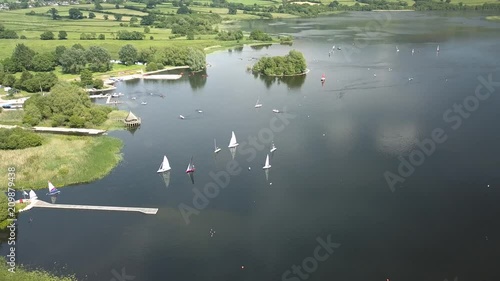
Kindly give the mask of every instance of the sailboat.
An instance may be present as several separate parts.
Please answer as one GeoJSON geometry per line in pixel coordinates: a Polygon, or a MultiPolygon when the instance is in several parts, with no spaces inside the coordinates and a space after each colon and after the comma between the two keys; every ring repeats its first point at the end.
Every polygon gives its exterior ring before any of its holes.
{"type": "Polygon", "coordinates": [[[413,48],[412,50],[412,55],[413,55],[415,51],[414,50],[413,48]]]}
{"type": "Polygon", "coordinates": [[[237,142],[234,131],[232,131],[232,136],[230,140],[230,142],[228,146],[229,148],[233,148],[239,145],[237,142]]]}
{"type": "Polygon", "coordinates": [[[326,79],[325,74],[323,74],[321,78],[321,82],[324,82],[326,79]]]}
{"type": "Polygon", "coordinates": [[[54,186],[50,181],[48,181],[48,185],[49,193],[45,194],[48,195],[55,195],[60,193],[60,191],[56,188],[54,186]]]}
{"type": "Polygon", "coordinates": [[[179,115],[180,120],[181,119],[185,119],[186,118],[182,115],[179,115]]]}
{"type": "Polygon", "coordinates": [[[439,52],[440,50],[439,46],[438,44],[437,49],[436,51],[439,52]]]}
{"type": "Polygon", "coordinates": [[[396,47],[396,51],[399,52],[399,49],[397,45],[396,47]]]}
{"type": "Polygon", "coordinates": [[[187,168],[186,173],[193,173],[195,171],[195,167],[193,163],[193,157],[191,157],[191,159],[189,163],[187,168]]]}
{"type": "Polygon", "coordinates": [[[269,154],[267,154],[266,161],[264,166],[263,169],[267,169],[271,168],[269,157],[269,154]]]}
{"type": "Polygon", "coordinates": [[[255,105],[255,108],[259,108],[262,107],[262,104],[259,103],[260,99],[260,97],[259,97],[255,105]]]}
{"type": "Polygon", "coordinates": [[[169,162],[166,156],[164,156],[163,161],[160,166],[157,172],[158,173],[160,173],[170,170],[171,168],[169,164],[169,162]]]}
{"type": "Polygon", "coordinates": [[[272,153],[273,152],[277,149],[274,144],[274,141],[271,146],[270,152],[272,153]]]}
{"type": "Polygon", "coordinates": [[[221,148],[217,147],[216,143],[216,139],[214,139],[214,144],[215,150],[214,148],[214,153],[217,153],[221,151],[221,148]]]}
{"type": "Polygon", "coordinates": [[[275,113],[279,113],[281,112],[277,109],[276,109],[271,110],[275,113]]]}

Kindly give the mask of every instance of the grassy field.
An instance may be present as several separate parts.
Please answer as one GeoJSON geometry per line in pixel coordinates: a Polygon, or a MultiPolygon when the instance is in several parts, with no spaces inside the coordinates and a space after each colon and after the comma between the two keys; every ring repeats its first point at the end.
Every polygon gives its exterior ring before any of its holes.
{"type": "Polygon", "coordinates": [[[0,114],[0,124],[7,125],[22,125],[22,120],[24,112],[25,111],[19,110],[3,110],[0,114]]]}
{"type": "MultiPolygon", "coordinates": [[[[7,168],[13,166],[16,168],[16,186],[22,186],[26,189],[42,189],[47,187],[47,180],[49,180],[57,187],[64,187],[73,184],[88,182],[102,178],[106,175],[118,164],[121,159],[120,150],[122,146],[122,141],[115,138],[104,136],[95,137],[85,136],[73,136],[42,134],[44,138],[44,142],[42,146],[29,148],[21,150],[14,150],[2,151],[0,158],[0,171],[7,171],[7,168]]],[[[0,188],[5,191],[5,185],[0,188]]]]}
{"type": "Polygon", "coordinates": [[[17,265],[16,266],[15,274],[8,271],[9,268],[4,257],[0,257],[0,280],[9,281],[76,281],[75,277],[58,277],[46,272],[42,270],[28,271],[21,266],[17,265]]]}

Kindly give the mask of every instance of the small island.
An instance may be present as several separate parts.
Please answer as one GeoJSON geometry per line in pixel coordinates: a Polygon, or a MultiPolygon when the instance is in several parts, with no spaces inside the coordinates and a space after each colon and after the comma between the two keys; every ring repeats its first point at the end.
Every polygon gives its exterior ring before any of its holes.
{"type": "Polygon", "coordinates": [[[306,62],[304,57],[302,53],[295,50],[291,50],[288,54],[284,56],[266,57],[261,58],[252,68],[252,72],[262,74],[268,76],[291,76],[304,75],[306,72],[306,62]]]}

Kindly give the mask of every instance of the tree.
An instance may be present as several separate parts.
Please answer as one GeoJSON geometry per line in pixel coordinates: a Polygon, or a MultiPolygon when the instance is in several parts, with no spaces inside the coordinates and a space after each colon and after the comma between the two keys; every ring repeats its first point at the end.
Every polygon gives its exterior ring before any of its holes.
{"type": "Polygon", "coordinates": [[[49,13],[52,19],[55,20],[59,18],[58,10],[54,8],[50,8],[52,9],[49,9],[47,13],[49,13]]]}
{"type": "Polygon", "coordinates": [[[237,14],[237,10],[236,7],[232,6],[229,6],[228,10],[228,14],[232,14],[233,15],[237,14]]]}
{"type": "Polygon", "coordinates": [[[133,45],[129,44],[127,44],[120,49],[119,54],[119,59],[126,65],[134,65],[137,60],[137,54],[138,56],[137,50],[133,45]]]}
{"type": "Polygon", "coordinates": [[[108,20],[109,16],[108,18],[108,15],[103,15],[104,20],[108,20]]]}
{"type": "Polygon", "coordinates": [[[191,31],[187,33],[187,40],[194,40],[194,33],[191,31]]]}
{"type": "Polygon", "coordinates": [[[136,16],[132,16],[129,22],[130,22],[130,25],[134,25],[137,24],[139,20],[138,19],[136,16]]]}
{"type": "Polygon", "coordinates": [[[9,87],[13,87],[15,85],[16,81],[16,77],[12,74],[8,74],[4,77],[3,82],[3,86],[9,87]]]}
{"type": "Polygon", "coordinates": [[[193,12],[185,5],[181,5],[179,9],[178,9],[176,13],[179,14],[190,14],[193,12]]]}
{"type": "Polygon", "coordinates": [[[61,56],[59,62],[62,67],[63,73],[77,74],[85,68],[87,62],[86,55],[84,50],[74,48],[70,48],[65,51],[61,56]]]}
{"type": "Polygon", "coordinates": [[[121,21],[121,20],[123,16],[124,15],[118,14],[114,14],[114,17],[116,21],[121,21]]]}
{"type": "Polygon", "coordinates": [[[44,32],[40,35],[40,39],[43,40],[53,40],[54,38],[54,33],[50,31],[46,31],[44,32]]]}
{"type": "Polygon", "coordinates": [[[146,33],[146,34],[150,32],[150,28],[146,26],[144,29],[144,33],[146,33]]]}
{"type": "Polygon", "coordinates": [[[61,56],[64,52],[66,49],[66,47],[64,46],[57,46],[55,49],[54,53],[55,57],[55,63],[58,64],[59,64],[59,60],[61,56]]]}
{"type": "Polygon", "coordinates": [[[75,49],[85,50],[85,49],[81,44],[77,43],[78,44],[75,44],[70,48],[75,49]]]}
{"type": "Polygon", "coordinates": [[[24,89],[24,82],[25,82],[30,79],[34,77],[33,76],[29,71],[25,70],[23,70],[23,71],[20,78],[18,79],[14,85],[15,88],[18,89],[24,89]]]}
{"type": "Polygon", "coordinates": [[[89,12],[88,18],[91,19],[95,18],[96,16],[93,12],[89,12]]]}
{"type": "Polygon", "coordinates": [[[0,196],[0,223],[4,222],[9,217],[8,206],[8,199],[5,193],[1,191],[0,196]]]}
{"type": "Polygon", "coordinates": [[[108,71],[112,69],[112,64],[110,63],[111,57],[108,51],[105,49],[101,47],[97,46],[92,46],[86,51],[87,61],[90,65],[88,67],[90,71],[95,72],[104,72],[108,71]]]}
{"type": "Polygon", "coordinates": [[[101,40],[105,40],[105,35],[103,34],[99,34],[98,39],[101,40]]]}
{"type": "Polygon", "coordinates": [[[17,44],[15,48],[11,57],[15,67],[15,72],[23,71],[21,70],[24,68],[29,70],[32,69],[32,62],[33,58],[35,55],[35,51],[34,51],[28,47],[23,44],[17,44]]]}
{"type": "Polygon", "coordinates": [[[83,18],[83,14],[82,13],[79,9],[75,8],[71,8],[70,10],[69,8],[69,18],[72,19],[81,19],[83,18]]]}
{"type": "Polygon", "coordinates": [[[98,10],[103,10],[103,8],[100,2],[102,1],[98,1],[96,0],[94,3],[95,9],[98,10]]]}
{"type": "Polygon", "coordinates": [[[59,31],[58,36],[59,40],[63,40],[67,39],[67,32],[65,31],[59,31]]]}
{"type": "Polygon", "coordinates": [[[148,26],[153,24],[156,18],[155,17],[153,14],[149,14],[146,16],[142,17],[141,21],[140,22],[141,25],[148,25],[148,26]]]}
{"type": "Polygon", "coordinates": [[[84,88],[88,87],[92,88],[93,86],[93,77],[92,73],[89,69],[85,69],[81,71],[80,76],[80,86],[84,87],[84,88]]]}
{"type": "Polygon", "coordinates": [[[33,70],[37,72],[44,72],[53,71],[55,68],[55,55],[52,53],[39,53],[34,56],[33,61],[33,70]]]}
{"type": "Polygon", "coordinates": [[[151,9],[156,7],[156,1],[154,0],[148,0],[147,3],[146,8],[151,9]]]}

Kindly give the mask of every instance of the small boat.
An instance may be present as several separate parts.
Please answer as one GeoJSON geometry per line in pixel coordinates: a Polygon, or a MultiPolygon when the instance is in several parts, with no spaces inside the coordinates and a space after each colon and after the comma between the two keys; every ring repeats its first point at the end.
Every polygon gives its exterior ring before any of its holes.
{"type": "Polygon", "coordinates": [[[167,171],[171,169],[170,164],[169,166],[169,162],[166,156],[164,156],[163,161],[160,166],[157,172],[158,173],[166,172],[167,171]]]}
{"type": "Polygon", "coordinates": [[[147,105],[147,102],[141,102],[142,105],[147,105]]]}
{"type": "Polygon", "coordinates": [[[132,97],[131,99],[134,100],[136,100],[136,97],[132,97]]]}
{"type": "Polygon", "coordinates": [[[341,50],[341,47],[337,47],[337,50],[341,50]]]}
{"type": "Polygon", "coordinates": [[[440,48],[438,44],[437,49],[436,51],[439,52],[440,50],[440,48]]]}
{"type": "Polygon", "coordinates": [[[182,115],[179,115],[180,120],[181,119],[185,119],[186,118],[182,115]]]}
{"type": "Polygon", "coordinates": [[[257,108],[263,107],[261,106],[263,105],[259,103],[260,99],[260,97],[259,97],[254,107],[257,108]]]}
{"type": "Polygon", "coordinates": [[[110,96],[115,97],[119,97],[120,95],[116,93],[114,93],[110,96]]]}
{"type": "Polygon", "coordinates": [[[229,148],[233,148],[239,145],[237,142],[234,131],[232,131],[232,136],[230,140],[230,142],[228,146],[229,148]]]}
{"type": "Polygon", "coordinates": [[[277,149],[274,144],[274,143],[273,141],[271,147],[270,151],[271,153],[275,151],[277,149]]]}
{"type": "Polygon", "coordinates": [[[326,79],[325,74],[323,74],[321,78],[321,82],[324,82],[326,79]]]}
{"type": "Polygon", "coordinates": [[[415,50],[413,48],[412,51],[412,56],[414,54],[415,50]]]}
{"type": "Polygon", "coordinates": [[[217,147],[216,143],[216,139],[214,139],[214,144],[215,150],[214,148],[214,153],[217,153],[221,151],[221,148],[217,147]]]}
{"type": "Polygon", "coordinates": [[[56,188],[54,186],[49,180],[48,182],[48,186],[49,192],[45,195],[51,195],[49,196],[55,195],[60,193],[60,191],[56,188]]]}
{"type": "Polygon", "coordinates": [[[264,166],[263,169],[267,169],[271,168],[269,157],[269,154],[267,154],[266,161],[264,166]]]}
{"type": "Polygon", "coordinates": [[[193,173],[195,171],[195,167],[193,163],[193,157],[191,157],[191,159],[186,170],[186,173],[193,173]]]}
{"type": "Polygon", "coordinates": [[[200,109],[195,110],[199,113],[203,113],[204,112],[200,109]]]}
{"type": "Polygon", "coordinates": [[[277,109],[276,109],[271,110],[275,113],[279,113],[281,112],[277,109]]]}
{"type": "Polygon", "coordinates": [[[399,52],[399,49],[397,45],[396,47],[396,51],[399,52]]]}

